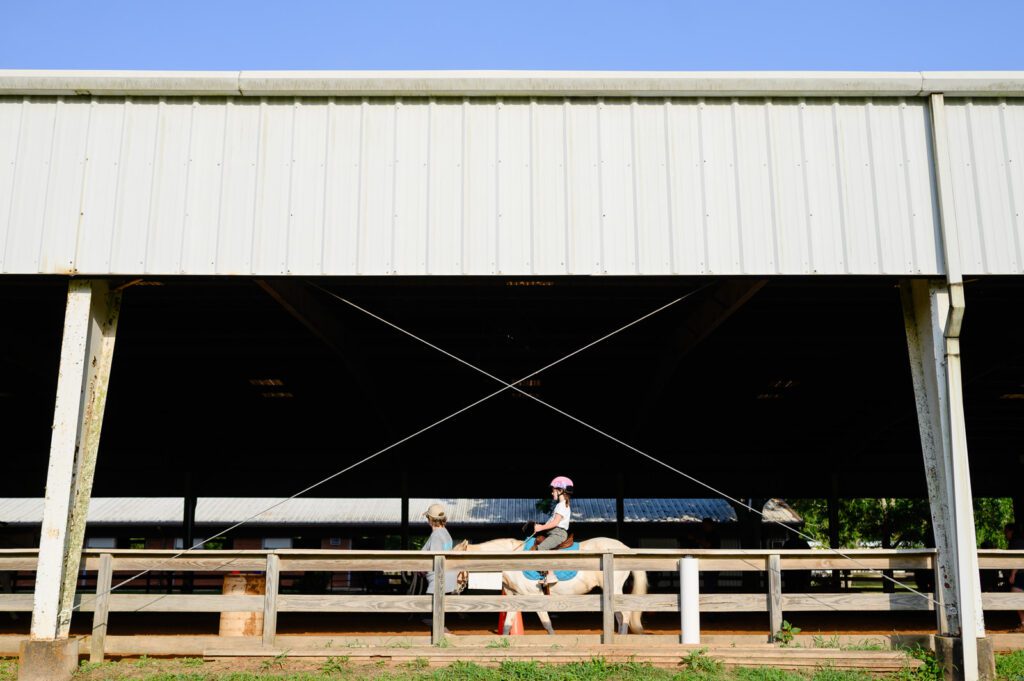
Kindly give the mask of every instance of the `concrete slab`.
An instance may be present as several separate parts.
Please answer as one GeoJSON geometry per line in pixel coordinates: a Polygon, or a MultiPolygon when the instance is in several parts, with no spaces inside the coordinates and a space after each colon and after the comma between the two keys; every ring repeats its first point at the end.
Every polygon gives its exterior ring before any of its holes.
{"type": "MultiPolygon", "coordinates": [[[[934,639],[936,659],[943,666],[945,679],[949,681],[962,681],[965,677],[962,667],[963,655],[961,642],[959,638],[935,635],[934,639]]],[[[996,677],[993,642],[990,637],[977,638],[978,660],[978,681],[995,681],[996,677]]]]}
{"type": "Polygon", "coordinates": [[[28,640],[21,643],[19,653],[19,670],[18,681],[70,681],[78,666],[79,658],[80,639],[76,638],[51,640],[28,640]]]}

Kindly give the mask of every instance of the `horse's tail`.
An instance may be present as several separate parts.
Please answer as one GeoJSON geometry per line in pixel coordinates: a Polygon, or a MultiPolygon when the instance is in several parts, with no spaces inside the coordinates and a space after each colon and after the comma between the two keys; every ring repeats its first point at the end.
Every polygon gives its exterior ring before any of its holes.
{"type": "MultiPolygon", "coordinates": [[[[645,571],[640,570],[636,570],[631,572],[633,580],[632,595],[643,595],[648,593],[648,583],[645,571]]],[[[644,634],[642,622],[642,611],[638,611],[630,612],[629,623],[629,627],[630,633],[637,634],[644,634]]]]}

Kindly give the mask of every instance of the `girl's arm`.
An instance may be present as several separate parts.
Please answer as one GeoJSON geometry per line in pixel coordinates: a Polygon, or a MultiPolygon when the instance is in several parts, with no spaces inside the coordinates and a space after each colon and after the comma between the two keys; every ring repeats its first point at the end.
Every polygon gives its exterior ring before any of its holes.
{"type": "Polygon", "coordinates": [[[562,520],[562,515],[555,513],[547,523],[543,524],[534,524],[534,535],[535,533],[551,529],[557,526],[562,520]]]}

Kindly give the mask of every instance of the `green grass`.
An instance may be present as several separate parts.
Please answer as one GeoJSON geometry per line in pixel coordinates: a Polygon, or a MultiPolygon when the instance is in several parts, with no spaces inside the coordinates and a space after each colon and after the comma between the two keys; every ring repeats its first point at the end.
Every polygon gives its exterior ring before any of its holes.
{"type": "MultiPolygon", "coordinates": [[[[823,668],[810,673],[791,672],[769,667],[725,669],[702,649],[682,657],[677,669],[662,669],[640,662],[612,663],[599,658],[568,664],[547,664],[535,661],[507,661],[494,668],[459,661],[445,668],[431,669],[424,658],[398,667],[357,664],[342,656],[329,658],[314,668],[295,670],[301,661],[280,657],[277,664],[255,671],[217,672],[213,663],[205,663],[199,658],[164,660],[149,658],[97,664],[83,663],[76,677],[83,681],[339,681],[545,681],[872,681],[872,677],[862,672],[823,668]]],[[[926,662],[924,666],[915,670],[907,669],[879,681],[941,681],[941,670],[927,651],[914,649],[906,652],[926,662]]],[[[1024,681],[1024,650],[996,657],[998,681],[1024,681]]],[[[0,681],[15,681],[17,677],[17,661],[0,659],[0,681]]]]}
{"type": "Polygon", "coordinates": [[[1024,650],[1018,650],[1006,655],[996,655],[996,663],[997,677],[1002,681],[1024,681],[1024,650]]]}

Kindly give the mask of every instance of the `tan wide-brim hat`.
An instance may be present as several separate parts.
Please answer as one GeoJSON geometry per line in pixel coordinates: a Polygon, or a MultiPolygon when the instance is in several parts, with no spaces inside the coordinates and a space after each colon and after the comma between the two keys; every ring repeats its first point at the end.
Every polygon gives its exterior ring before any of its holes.
{"type": "Polygon", "coordinates": [[[439,503],[431,504],[423,515],[429,519],[438,520],[446,520],[447,518],[444,505],[439,503]]]}

